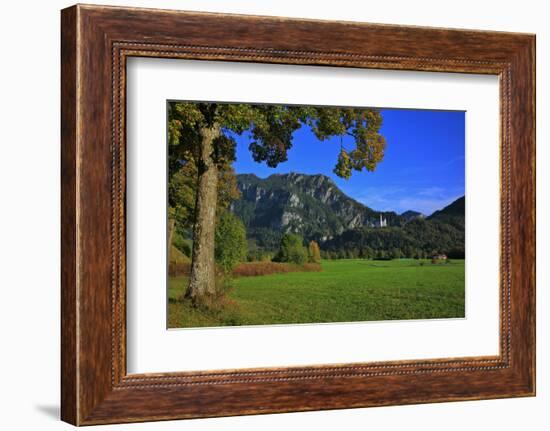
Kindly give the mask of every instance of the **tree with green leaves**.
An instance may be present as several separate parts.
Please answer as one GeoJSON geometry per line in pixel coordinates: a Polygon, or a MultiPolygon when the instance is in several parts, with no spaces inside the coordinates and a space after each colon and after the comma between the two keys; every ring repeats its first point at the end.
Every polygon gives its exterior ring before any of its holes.
{"type": "Polygon", "coordinates": [[[229,274],[232,271],[236,264],[245,260],[247,253],[247,247],[246,230],[244,224],[232,213],[228,211],[224,211],[220,216],[216,225],[215,240],[215,257],[216,261],[222,268],[225,274],[229,274]]]}
{"type": "Polygon", "coordinates": [[[303,244],[303,238],[296,234],[288,233],[283,235],[279,252],[277,256],[277,260],[281,262],[292,263],[299,265],[302,265],[307,262],[308,258],[308,252],[306,248],[303,244]]]}
{"type": "Polygon", "coordinates": [[[195,302],[201,296],[215,294],[215,237],[216,204],[219,187],[219,171],[230,165],[235,159],[235,136],[249,131],[251,140],[249,147],[255,162],[264,162],[271,168],[287,160],[287,154],[292,145],[293,133],[303,126],[309,127],[321,142],[335,136],[353,138],[349,148],[344,145],[344,139],[340,140],[340,152],[333,171],[339,176],[348,179],[354,171],[373,171],[383,158],[386,141],[380,133],[382,118],[380,110],[363,108],[317,107],[307,107],[283,105],[267,105],[171,102],[169,106],[169,120],[168,129],[171,163],[180,160],[192,160],[198,169],[197,187],[194,214],[192,262],[190,280],[186,295],[195,302]]]}

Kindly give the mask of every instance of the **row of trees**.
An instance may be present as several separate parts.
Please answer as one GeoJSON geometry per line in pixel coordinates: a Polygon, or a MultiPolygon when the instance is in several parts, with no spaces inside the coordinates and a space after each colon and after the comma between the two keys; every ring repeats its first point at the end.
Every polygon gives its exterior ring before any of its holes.
{"type": "Polygon", "coordinates": [[[364,248],[358,248],[344,249],[335,251],[327,250],[321,250],[321,258],[330,260],[341,259],[354,259],[358,258],[363,259],[386,260],[403,258],[424,259],[430,258],[435,255],[442,254],[446,254],[449,258],[456,259],[464,259],[465,253],[464,248],[453,248],[448,250],[434,249],[428,251],[420,249],[405,248],[404,250],[397,248],[386,250],[376,250],[369,247],[364,248]]]}
{"type": "MultiPolygon", "coordinates": [[[[370,246],[354,246],[338,249],[321,249],[317,241],[310,241],[306,248],[303,238],[299,234],[289,233],[282,235],[277,252],[267,252],[263,250],[251,252],[245,227],[241,220],[232,213],[226,209],[219,217],[216,225],[215,238],[215,258],[217,266],[226,274],[230,274],[237,264],[246,261],[270,261],[291,263],[301,265],[308,263],[320,263],[321,259],[333,260],[338,259],[377,259],[381,260],[405,258],[424,259],[442,253],[453,259],[463,259],[465,254],[464,247],[444,248],[432,248],[424,249],[406,245],[402,248],[398,247],[376,249],[370,246]]],[[[177,237],[174,244],[186,255],[191,256],[191,247],[187,241],[181,241],[181,237],[177,237]]]]}
{"type": "Polygon", "coordinates": [[[393,227],[381,229],[361,228],[347,231],[322,245],[326,258],[397,258],[401,257],[414,258],[424,258],[435,254],[444,253],[453,258],[464,258],[464,243],[465,237],[464,232],[463,217],[455,217],[453,225],[439,220],[414,220],[401,227],[393,227]]]}
{"type": "MultiPolygon", "coordinates": [[[[248,254],[248,244],[247,240],[246,229],[242,221],[231,212],[227,210],[220,214],[217,220],[215,231],[215,260],[217,267],[225,276],[230,275],[237,264],[250,260],[248,254]]],[[[321,259],[321,251],[318,243],[314,241],[310,241],[308,247],[304,246],[304,242],[302,237],[296,234],[289,233],[282,236],[278,252],[274,255],[266,254],[262,260],[289,263],[300,265],[307,263],[320,263],[321,259]]],[[[187,241],[182,241],[180,236],[174,241],[177,248],[183,253],[187,255],[191,255],[191,249],[187,241]]]]}
{"type": "MultiPolygon", "coordinates": [[[[215,257],[217,265],[221,268],[224,274],[229,275],[236,265],[247,260],[247,253],[248,251],[245,227],[243,223],[229,211],[225,211],[220,218],[216,226],[215,247],[215,257]]],[[[314,241],[310,241],[308,247],[305,247],[301,236],[290,233],[283,235],[278,252],[272,257],[268,254],[261,260],[288,263],[292,263],[298,265],[303,265],[306,263],[321,263],[321,251],[318,243],[314,241]]]]}
{"type": "Polygon", "coordinates": [[[306,263],[320,263],[321,259],[321,252],[318,243],[311,240],[307,248],[303,245],[303,238],[297,234],[287,233],[282,238],[279,252],[275,256],[272,260],[279,262],[293,263],[298,265],[302,265],[306,263]]]}

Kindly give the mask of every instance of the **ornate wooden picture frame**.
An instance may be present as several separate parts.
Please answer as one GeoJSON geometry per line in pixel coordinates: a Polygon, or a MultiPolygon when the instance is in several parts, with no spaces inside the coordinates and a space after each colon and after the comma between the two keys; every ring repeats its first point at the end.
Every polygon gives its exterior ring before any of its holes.
{"type": "Polygon", "coordinates": [[[78,5],[62,11],[61,45],[62,195],[62,315],[61,419],[79,425],[360,407],[525,396],[535,395],[535,39],[534,35],[232,15],[78,5]],[[500,355],[494,356],[237,370],[143,374],[126,374],[125,148],[126,59],[133,56],[240,62],[338,66],[358,68],[491,74],[500,77],[501,216],[500,221],[500,355]]]}

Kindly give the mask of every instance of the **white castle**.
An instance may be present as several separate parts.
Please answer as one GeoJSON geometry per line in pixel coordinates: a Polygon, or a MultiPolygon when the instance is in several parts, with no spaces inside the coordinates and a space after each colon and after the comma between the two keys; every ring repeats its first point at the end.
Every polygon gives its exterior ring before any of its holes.
{"type": "Polygon", "coordinates": [[[382,214],[380,214],[380,218],[379,227],[387,227],[387,219],[382,217],[382,214]]]}

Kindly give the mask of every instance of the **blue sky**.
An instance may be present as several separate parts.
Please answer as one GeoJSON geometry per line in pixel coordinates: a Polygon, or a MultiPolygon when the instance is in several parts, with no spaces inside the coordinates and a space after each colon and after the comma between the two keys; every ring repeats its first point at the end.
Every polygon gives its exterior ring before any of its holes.
{"type": "MultiPolygon", "coordinates": [[[[247,134],[237,137],[237,158],[233,166],[237,173],[253,173],[263,178],[275,173],[300,172],[310,174],[324,174],[332,178],[347,195],[376,210],[403,212],[407,210],[415,210],[427,215],[447,205],[465,193],[465,113],[461,111],[451,111],[384,109],[382,132],[387,141],[385,156],[374,172],[354,172],[349,180],[339,178],[332,172],[340,147],[340,138],[319,142],[306,126],[295,132],[292,147],[288,154],[288,160],[274,169],[253,161],[248,147],[250,140],[247,134]]],[[[353,138],[346,137],[343,144],[348,148],[352,148],[353,138]]]]}

